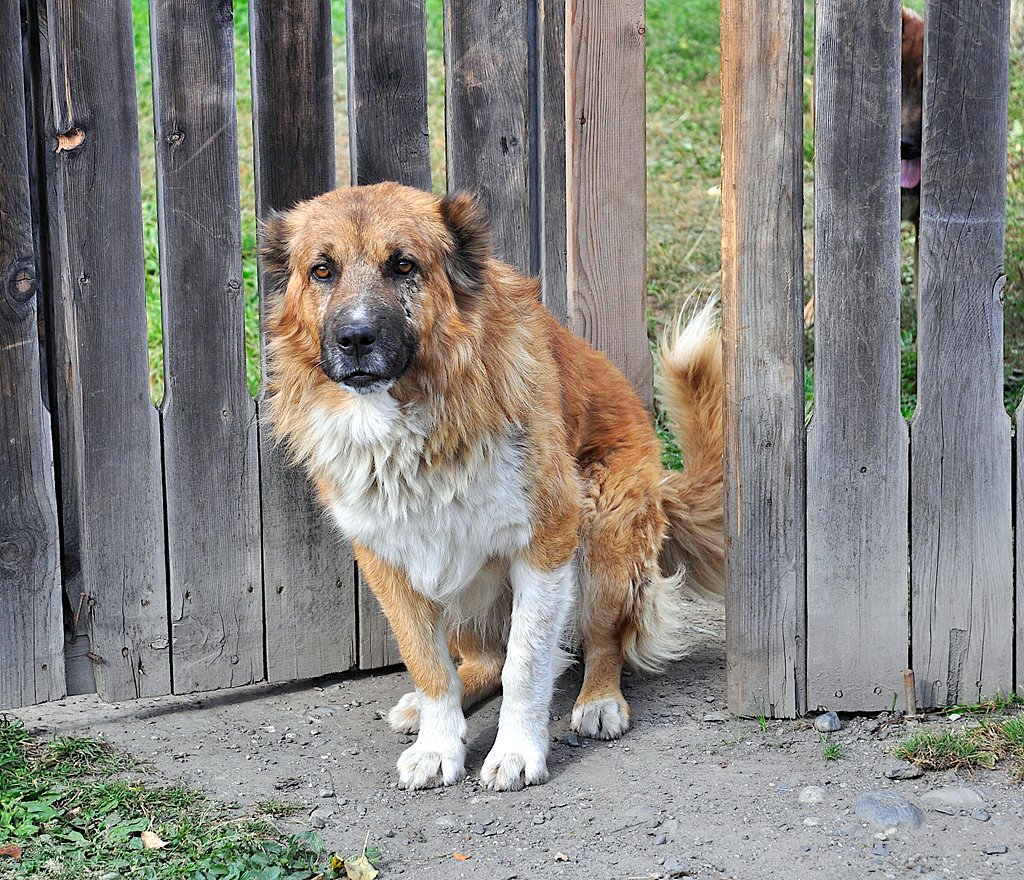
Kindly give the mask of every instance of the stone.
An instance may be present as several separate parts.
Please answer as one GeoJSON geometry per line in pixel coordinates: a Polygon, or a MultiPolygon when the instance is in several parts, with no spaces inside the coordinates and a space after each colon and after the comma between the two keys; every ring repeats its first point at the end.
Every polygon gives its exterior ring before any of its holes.
{"type": "Polygon", "coordinates": [[[842,729],[842,723],[835,711],[828,711],[818,716],[814,721],[814,727],[818,732],[827,733],[835,732],[842,729]]]}
{"type": "Polygon", "coordinates": [[[961,810],[971,810],[985,806],[986,800],[983,794],[975,788],[963,787],[945,787],[931,790],[920,795],[920,801],[927,807],[935,811],[951,815],[961,810]]]}
{"type": "Polygon", "coordinates": [[[320,829],[325,828],[328,822],[335,814],[335,810],[330,807],[317,807],[310,815],[310,822],[313,827],[320,829]]]}
{"type": "Polygon", "coordinates": [[[798,803],[806,805],[821,803],[824,799],[825,793],[824,789],[818,786],[807,786],[802,789],[798,796],[798,803]]]}
{"type": "Polygon", "coordinates": [[[1004,844],[989,844],[984,847],[983,852],[987,855],[995,855],[1006,854],[1008,851],[1008,847],[1004,844]]]}
{"type": "Polygon", "coordinates": [[[866,822],[884,828],[901,828],[907,830],[916,830],[924,824],[925,818],[923,811],[917,806],[902,796],[890,791],[874,791],[863,794],[856,804],[857,815],[866,822]]]}
{"type": "Polygon", "coordinates": [[[923,771],[921,767],[908,763],[904,763],[889,768],[884,771],[885,777],[892,780],[906,780],[919,778],[923,775],[923,771]]]}
{"type": "Polygon", "coordinates": [[[724,723],[729,720],[729,716],[723,712],[709,712],[702,716],[702,721],[706,723],[724,723]]]}
{"type": "Polygon", "coordinates": [[[991,818],[989,813],[986,809],[977,808],[972,811],[971,817],[977,821],[986,822],[991,818]]]}
{"type": "Polygon", "coordinates": [[[668,843],[668,836],[663,833],[657,835],[654,839],[653,843],[656,846],[664,845],[668,843]]]}
{"type": "Polygon", "coordinates": [[[580,740],[577,734],[572,732],[567,732],[559,735],[557,738],[559,742],[570,747],[578,748],[581,745],[580,740]]]}

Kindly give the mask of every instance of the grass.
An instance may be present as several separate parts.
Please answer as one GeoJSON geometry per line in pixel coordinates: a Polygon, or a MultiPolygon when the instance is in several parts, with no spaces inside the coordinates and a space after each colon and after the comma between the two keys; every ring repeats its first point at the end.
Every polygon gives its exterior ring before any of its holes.
{"type": "MultiPolygon", "coordinates": [[[[719,0],[647,0],[648,306],[652,339],[691,293],[711,294],[721,285],[721,200],[719,26],[719,0]]],[[[1015,49],[1011,56],[1007,193],[1006,287],[1004,292],[1005,404],[1013,412],[1024,394],[1024,122],[1024,49],[1015,49]]],[[[144,198],[143,211],[152,393],[157,401],[164,394],[153,127],[152,77],[148,28],[148,0],[133,0],[140,116],[140,144],[144,198]]],[[[234,3],[243,278],[245,286],[245,330],[248,385],[254,395],[260,384],[256,251],[247,4],[234,3]]],[[[444,190],[444,78],[441,0],[427,0],[428,111],[434,190],[444,190]]],[[[901,408],[908,419],[913,413],[917,399],[916,314],[910,258],[914,246],[909,226],[903,236],[901,359],[901,408]]],[[[345,6],[343,0],[331,0],[335,65],[336,173],[340,185],[348,180],[348,131],[346,119],[345,6]]],[[[813,71],[813,3],[808,2],[805,35],[805,199],[806,283],[808,294],[813,286],[813,139],[809,100],[813,71]]],[[[807,338],[807,413],[811,413],[813,393],[813,332],[807,338]]],[[[924,0],[906,0],[908,5],[920,11],[924,0]]],[[[674,452],[669,453],[670,463],[678,464],[674,452]]]]}
{"type": "MultiPolygon", "coordinates": [[[[136,763],[97,739],[61,738],[44,744],[33,740],[19,721],[0,717],[0,846],[14,847],[18,856],[0,856],[0,879],[7,880],[108,880],[124,877],[158,880],[309,880],[315,876],[333,876],[332,860],[318,837],[311,833],[286,835],[265,819],[245,815],[213,801],[197,790],[156,785],[139,775],[136,763]],[[150,844],[163,842],[162,848],[148,848],[145,840],[151,833],[150,844]]],[[[278,815],[284,805],[275,801],[278,815]]]]}
{"type": "Polygon", "coordinates": [[[825,736],[821,736],[822,750],[822,756],[823,762],[827,764],[841,760],[845,757],[845,751],[843,745],[838,742],[829,742],[825,736]]]}
{"type": "Polygon", "coordinates": [[[952,719],[968,718],[967,722],[937,731],[920,731],[904,739],[895,750],[896,756],[928,770],[943,770],[972,771],[980,769],[993,770],[1001,763],[1006,763],[1015,781],[1024,781],[1024,697],[1011,693],[982,699],[975,703],[948,707],[942,711],[952,719]]]}

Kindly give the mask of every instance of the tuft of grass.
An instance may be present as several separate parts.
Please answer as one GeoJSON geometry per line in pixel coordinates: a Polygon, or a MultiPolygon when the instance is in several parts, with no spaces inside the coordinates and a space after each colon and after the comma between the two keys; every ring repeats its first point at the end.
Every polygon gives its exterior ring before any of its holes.
{"type": "Polygon", "coordinates": [[[950,706],[940,710],[947,715],[1006,715],[1024,708],[1024,696],[1011,692],[1006,694],[997,692],[994,696],[983,698],[976,703],[950,706]]]}
{"type": "Polygon", "coordinates": [[[821,737],[822,749],[822,757],[824,763],[837,762],[845,757],[845,751],[843,745],[838,742],[829,742],[824,735],[821,737]]]}
{"type": "Polygon", "coordinates": [[[1012,776],[1020,782],[1024,778],[1024,716],[1018,715],[1009,718],[985,720],[978,724],[939,731],[921,731],[905,739],[895,750],[896,756],[928,770],[993,770],[1001,762],[1007,762],[1012,776]]]}
{"type": "Polygon", "coordinates": [[[300,812],[304,809],[302,805],[298,803],[290,801],[280,801],[272,799],[259,802],[256,806],[256,809],[260,814],[274,818],[286,817],[300,812]]]}
{"type": "Polygon", "coordinates": [[[84,738],[61,738],[49,743],[34,742],[20,721],[0,717],[0,841],[22,847],[20,859],[5,858],[0,865],[0,876],[7,880],[98,880],[117,877],[136,877],[148,880],[305,880],[329,873],[330,861],[321,840],[313,833],[286,835],[266,820],[235,813],[196,790],[156,785],[144,778],[136,779],[114,776],[138,769],[130,757],[115,752],[105,742],[84,738]],[[166,845],[161,848],[147,848],[142,832],[152,832],[166,845]]]}

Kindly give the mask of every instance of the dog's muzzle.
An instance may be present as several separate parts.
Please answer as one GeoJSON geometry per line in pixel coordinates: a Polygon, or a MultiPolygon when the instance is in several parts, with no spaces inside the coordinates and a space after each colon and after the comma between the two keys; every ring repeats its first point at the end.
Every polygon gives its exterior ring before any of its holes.
{"type": "Polygon", "coordinates": [[[358,310],[335,314],[325,327],[321,340],[321,361],[323,370],[329,378],[358,394],[368,394],[388,389],[407,369],[415,356],[416,344],[405,317],[385,312],[369,312],[358,310]]]}

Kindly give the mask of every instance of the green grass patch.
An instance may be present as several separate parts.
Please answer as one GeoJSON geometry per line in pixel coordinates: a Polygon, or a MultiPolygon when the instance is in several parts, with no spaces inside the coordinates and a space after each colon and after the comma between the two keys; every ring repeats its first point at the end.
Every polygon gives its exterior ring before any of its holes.
{"type": "MultiPolygon", "coordinates": [[[[266,819],[240,814],[192,789],[156,785],[144,778],[131,778],[140,769],[133,760],[95,739],[67,738],[41,743],[30,738],[21,722],[0,717],[0,844],[20,849],[19,855],[0,856],[0,879],[11,880],[96,880],[128,877],[149,880],[302,880],[337,875],[321,840],[314,833],[284,834],[266,819]]],[[[263,803],[263,815],[282,815],[283,803],[263,803]]]]}
{"type": "Polygon", "coordinates": [[[1002,762],[1007,764],[1012,776],[1018,781],[1024,780],[1024,716],[1018,715],[1010,718],[993,719],[988,718],[980,722],[940,731],[922,731],[907,738],[895,749],[896,756],[928,770],[954,770],[958,771],[993,770],[1002,762]]]}

